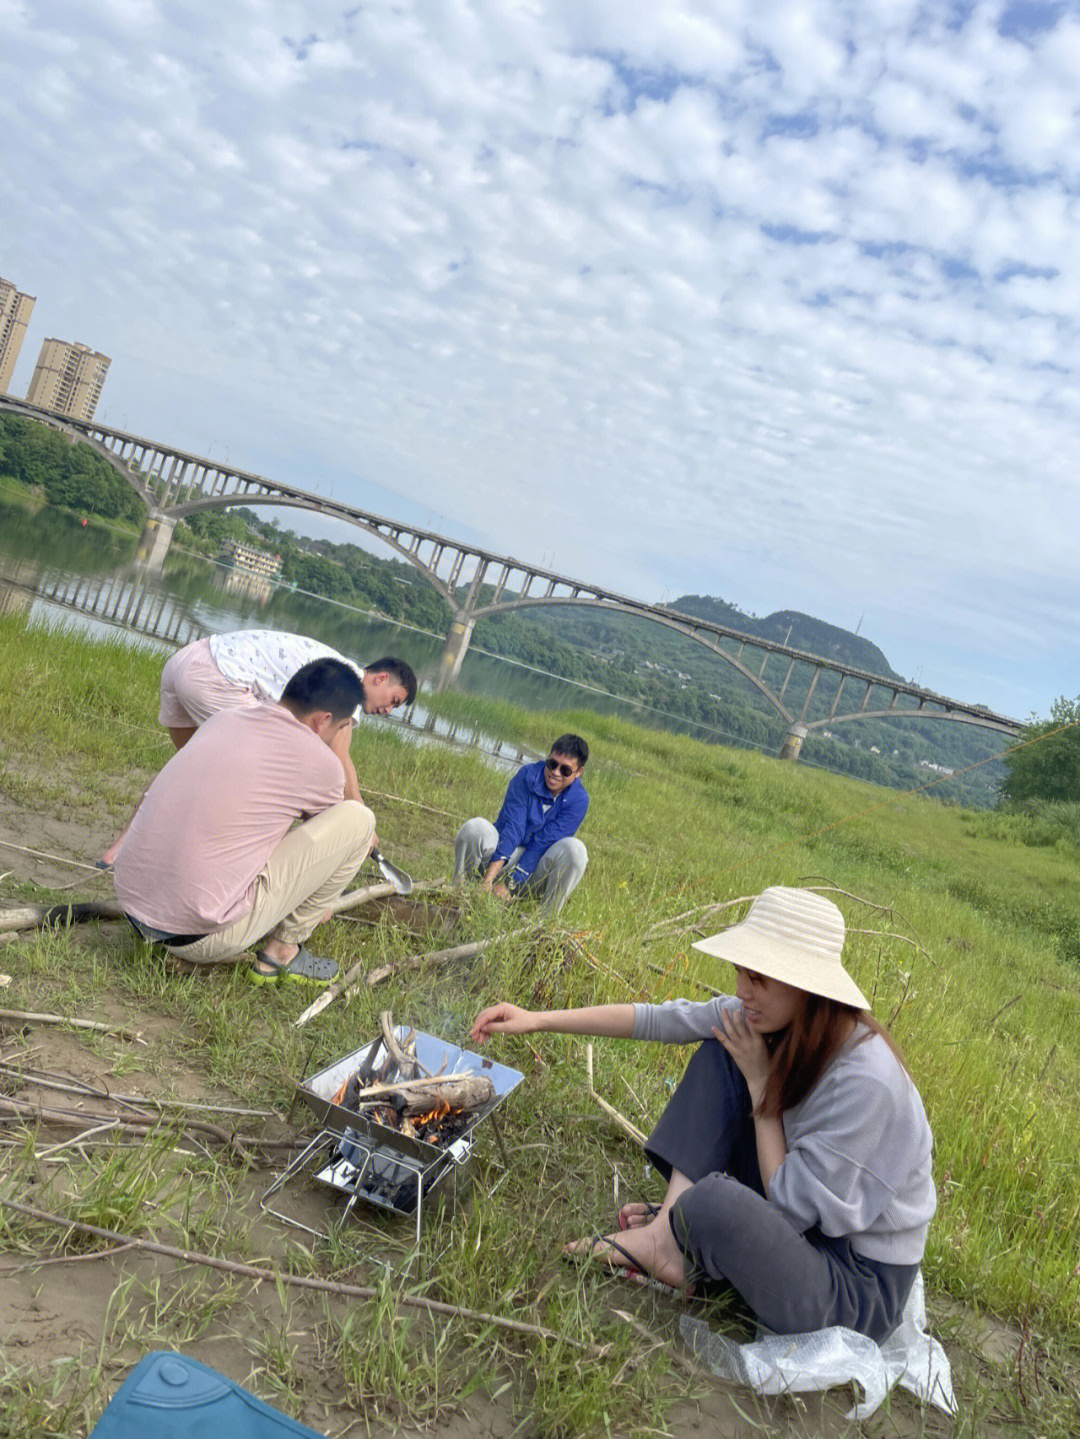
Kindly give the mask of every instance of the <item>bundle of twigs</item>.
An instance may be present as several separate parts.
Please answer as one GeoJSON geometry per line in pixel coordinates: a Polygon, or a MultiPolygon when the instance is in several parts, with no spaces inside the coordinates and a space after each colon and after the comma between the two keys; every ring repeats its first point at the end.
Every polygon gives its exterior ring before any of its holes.
{"type": "Polygon", "coordinates": [[[315,1001],[304,1010],[293,1023],[294,1028],[301,1028],[344,993],[346,999],[364,987],[372,988],[394,975],[431,965],[439,965],[462,959],[475,957],[500,939],[513,939],[528,933],[535,926],[526,926],[504,934],[438,951],[423,952],[395,961],[391,961],[363,975],[367,962],[366,958],[360,960],[339,979],[322,992],[315,1001]]]}
{"type": "Polygon", "coordinates": [[[115,1094],[59,1075],[31,1073],[7,1064],[0,1065],[0,1073],[21,1084],[25,1091],[42,1090],[79,1095],[80,1106],[69,1108],[46,1104],[41,1097],[20,1097],[0,1094],[0,1119],[7,1115],[12,1122],[42,1124],[52,1128],[77,1131],[62,1147],[76,1146],[94,1139],[99,1143],[122,1134],[145,1137],[164,1128],[175,1134],[177,1142],[186,1141],[201,1147],[210,1139],[223,1146],[237,1158],[250,1159],[255,1152],[293,1148],[301,1142],[294,1137],[278,1139],[231,1129],[191,1111],[200,1109],[223,1116],[273,1117],[272,1111],[231,1109],[227,1106],[201,1106],[173,1100],[115,1094]],[[86,1104],[87,1098],[96,1101],[91,1107],[86,1104]]]}
{"type": "Polygon", "coordinates": [[[646,930],[641,940],[643,944],[688,933],[704,934],[704,920],[711,916],[740,905],[750,902],[756,896],[743,896],[731,900],[720,902],[708,902],[681,913],[659,921],[646,930]]]}

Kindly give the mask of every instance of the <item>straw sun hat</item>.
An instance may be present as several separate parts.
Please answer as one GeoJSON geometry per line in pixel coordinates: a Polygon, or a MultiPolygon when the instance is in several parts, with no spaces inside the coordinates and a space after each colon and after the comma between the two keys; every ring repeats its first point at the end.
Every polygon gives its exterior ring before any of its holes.
{"type": "Polygon", "coordinates": [[[840,909],[832,902],[808,890],[776,886],[767,888],[755,899],[746,917],[740,922],[692,945],[698,950],[799,989],[863,1009],[870,1009],[869,1002],[841,964],[846,925],[840,909]]]}

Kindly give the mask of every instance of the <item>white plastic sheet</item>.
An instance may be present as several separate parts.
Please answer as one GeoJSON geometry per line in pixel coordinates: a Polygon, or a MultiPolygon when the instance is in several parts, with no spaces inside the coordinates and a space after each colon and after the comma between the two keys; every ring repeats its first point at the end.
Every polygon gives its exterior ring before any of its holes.
{"type": "Polygon", "coordinates": [[[705,1321],[687,1316],[680,1318],[680,1332],[694,1353],[721,1379],[745,1385],[764,1395],[824,1390],[853,1381],[862,1389],[864,1398],[847,1413],[847,1419],[861,1420],[873,1415],[895,1383],[951,1415],[957,1412],[948,1360],[939,1343],[926,1331],[924,1284],[920,1270],[909,1295],[899,1328],[881,1345],[847,1328],[834,1327],[806,1334],[778,1336],[762,1330],[754,1342],[742,1345],[711,1331],[705,1321]]]}

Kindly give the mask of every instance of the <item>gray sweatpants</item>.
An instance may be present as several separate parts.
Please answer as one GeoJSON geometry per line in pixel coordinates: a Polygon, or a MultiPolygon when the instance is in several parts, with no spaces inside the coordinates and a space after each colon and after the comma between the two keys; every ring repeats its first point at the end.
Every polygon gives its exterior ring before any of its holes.
{"type": "Polygon", "coordinates": [[[699,1047],[646,1145],[646,1153],[665,1178],[675,1169],[693,1182],[670,1210],[671,1229],[686,1259],[687,1277],[726,1282],[740,1293],[762,1324],[777,1333],[802,1333],[834,1325],[846,1326],[881,1343],[898,1325],[919,1265],[899,1265],[871,1260],[857,1251],[848,1237],[828,1237],[815,1228],[802,1232],[764,1195],[757,1158],[755,1132],[747,1084],[731,1057],[716,1040],[706,1040],[699,1047]]]}
{"type": "MultiPolygon", "coordinates": [[[[584,874],[588,859],[587,851],[583,843],[575,837],[567,837],[551,845],[541,857],[533,873],[522,887],[522,892],[542,896],[544,911],[549,914],[558,913],[584,874]]],[[[499,835],[493,823],[481,817],[474,817],[466,822],[456,834],[454,848],[454,879],[458,880],[474,874],[489,862],[498,844],[499,835]]],[[[513,851],[499,877],[500,881],[510,875],[524,848],[518,847],[513,851]]]]}

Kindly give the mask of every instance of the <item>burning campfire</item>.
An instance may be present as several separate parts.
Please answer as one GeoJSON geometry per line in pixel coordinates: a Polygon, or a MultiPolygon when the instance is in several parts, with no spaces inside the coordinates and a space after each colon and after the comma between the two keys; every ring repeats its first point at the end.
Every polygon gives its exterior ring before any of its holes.
{"type": "Polygon", "coordinates": [[[313,1179],[347,1197],[346,1214],[358,1203],[415,1217],[416,1235],[420,1238],[425,1206],[438,1194],[455,1193],[458,1184],[469,1182],[474,1139],[481,1123],[487,1120],[506,1167],[509,1163],[493,1112],[523,1078],[520,1072],[429,1033],[394,1026],[390,1013],[380,1015],[380,1035],[297,1084],[296,1097],[317,1116],[321,1130],[263,1196],[263,1207],[291,1223],[308,1226],[286,1214],[270,1208],[266,1201],[296,1175],[309,1170],[313,1179]]]}
{"type": "Polygon", "coordinates": [[[495,1098],[495,1087],[488,1076],[475,1074],[443,1075],[430,1073],[416,1056],[415,1031],[411,1030],[402,1042],[397,1039],[390,1012],[384,1012],[379,1018],[385,1056],[377,1069],[373,1056],[347,1077],[331,1097],[331,1103],[405,1136],[438,1147],[447,1148],[465,1133],[477,1112],[495,1098]]]}

